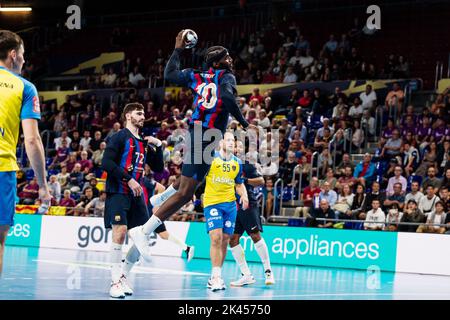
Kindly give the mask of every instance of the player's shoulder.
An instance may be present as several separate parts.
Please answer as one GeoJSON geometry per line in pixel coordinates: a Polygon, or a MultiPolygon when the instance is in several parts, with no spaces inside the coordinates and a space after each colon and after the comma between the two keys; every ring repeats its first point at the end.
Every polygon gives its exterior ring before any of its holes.
{"type": "Polygon", "coordinates": [[[228,70],[218,70],[219,76],[219,80],[221,84],[226,84],[228,83],[235,86],[237,84],[235,75],[230,71],[228,70]]]}
{"type": "Polygon", "coordinates": [[[240,167],[243,167],[243,163],[241,159],[234,155],[232,156],[232,160],[236,162],[240,167]]]}
{"type": "Polygon", "coordinates": [[[105,139],[106,143],[119,143],[124,140],[128,137],[128,133],[126,129],[120,129],[118,132],[114,133],[110,136],[105,139]]]}
{"type": "Polygon", "coordinates": [[[24,90],[37,91],[37,90],[34,84],[30,81],[26,79],[19,75],[17,75],[17,78],[21,80],[23,82],[24,86],[24,90]]]}

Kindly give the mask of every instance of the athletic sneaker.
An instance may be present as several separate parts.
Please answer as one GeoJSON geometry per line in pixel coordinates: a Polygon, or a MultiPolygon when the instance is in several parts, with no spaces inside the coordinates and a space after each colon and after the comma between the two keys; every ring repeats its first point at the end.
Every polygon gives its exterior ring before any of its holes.
{"type": "Polygon", "coordinates": [[[130,229],[128,233],[133,242],[136,246],[136,247],[145,260],[149,262],[151,261],[151,254],[147,236],[143,231],[143,226],[139,226],[134,228],[130,229]]]}
{"type": "Polygon", "coordinates": [[[256,281],[252,275],[246,275],[242,274],[241,278],[236,281],[230,282],[230,285],[236,287],[241,287],[243,286],[252,284],[256,282],[256,281]]]}
{"type": "Polygon", "coordinates": [[[120,279],[120,283],[122,287],[122,289],[125,295],[132,295],[133,293],[133,291],[130,285],[129,284],[128,279],[124,276],[126,275],[122,275],[120,279]]]}
{"type": "Polygon", "coordinates": [[[268,285],[273,285],[275,282],[274,275],[273,277],[273,272],[269,269],[265,271],[265,284],[268,285]]]}
{"type": "Polygon", "coordinates": [[[210,279],[208,281],[207,287],[211,289],[213,292],[226,289],[226,286],[224,281],[221,277],[218,277],[210,279]]]}
{"type": "Polygon", "coordinates": [[[185,250],[187,261],[190,262],[194,256],[194,252],[195,248],[194,246],[187,246],[187,249],[185,250]]]}
{"type": "Polygon", "coordinates": [[[119,282],[113,283],[111,283],[110,292],[110,297],[114,298],[118,298],[122,299],[125,298],[125,294],[122,287],[120,280],[119,282]]]}

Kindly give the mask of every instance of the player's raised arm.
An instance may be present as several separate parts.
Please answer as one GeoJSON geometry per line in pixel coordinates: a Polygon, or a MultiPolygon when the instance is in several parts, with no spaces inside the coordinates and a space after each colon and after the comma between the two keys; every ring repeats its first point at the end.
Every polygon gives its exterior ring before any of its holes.
{"type": "Polygon", "coordinates": [[[188,86],[191,78],[191,70],[189,69],[184,70],[180,71],[180,56],[181,52],[185,49],[185,45],[183,37],[183,30],[177,35],[176,39],[175,48],[165,68],[164,73],[164,78],[169,82],[182,86],[188,86]]]}

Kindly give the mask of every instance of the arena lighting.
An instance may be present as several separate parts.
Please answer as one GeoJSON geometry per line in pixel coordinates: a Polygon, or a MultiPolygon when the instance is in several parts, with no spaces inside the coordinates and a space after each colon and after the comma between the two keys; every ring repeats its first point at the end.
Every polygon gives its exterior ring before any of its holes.
{"type": "Polygon", "coordinates": [[[30,7],[1,7],[0,5],[0,12],[31,12],[32,10],[32,8],[30,7]]]}

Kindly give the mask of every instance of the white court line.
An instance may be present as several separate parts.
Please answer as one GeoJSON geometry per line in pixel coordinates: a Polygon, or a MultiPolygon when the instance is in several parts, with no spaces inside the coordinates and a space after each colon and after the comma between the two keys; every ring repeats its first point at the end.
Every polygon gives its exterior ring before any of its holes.
{"type": "Polygon", "coordinates": [[[154,290],[150,289],[144,290],[146,292],[170,292],[191,291],[197,291],[204,290],[199,288],[200,289],[152,289],[154,290]]]}
{"type": "MultiPolygon", "coordinates": [[[[450,293],[411,293],[353,293],[331,294],[333,293],[328,294],[324,293],[325,294],[305,294],[283,295],[268,295],[238,296],[221,296],[218,294],[216,298],[227,300],[241,300],[245,299],[252,300],[280,298],[293,297],[299,297],[307,298],[316,297],[339,296],[364,297],[367,296],[395,296],[395,299],[402,299],[398,296],[415,296],[420,297],[429,296],[433,297],[438,296],[449,297],[450,297],[450,293]]],[[[201,296],[196,297],[182,298],[165,297],[167,298],[153,298],[149,300],[209,300],[209,297],[201,296]]]]}
{"type": "MultiPolygon", "coordinates": [[[[186,276],[184,275],[193,276],[209,276],[209,274],[203,273],[183,271],[174,270],[148,267],[137,266],[133,269],[132,273],[155,274],[162,275],[160,274],[173,275],[177,275],[186,276]]],[[[62,265],[70,265],[82,267],[101,269],[106,270],[110,270],[110,263],[104,262],[95,261],[77,262],[70,262],[51,260],[37,259],[32,261],[62,265]]]]}

